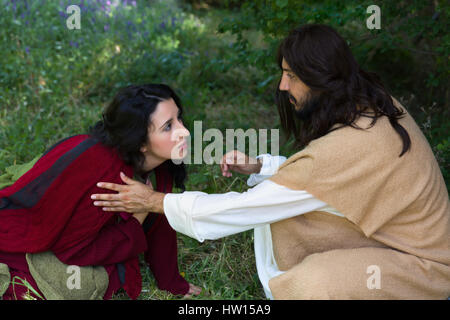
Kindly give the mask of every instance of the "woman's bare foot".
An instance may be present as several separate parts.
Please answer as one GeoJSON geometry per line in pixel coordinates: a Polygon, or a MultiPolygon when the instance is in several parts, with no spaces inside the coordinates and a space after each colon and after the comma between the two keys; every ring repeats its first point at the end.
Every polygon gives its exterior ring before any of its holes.
{"type": "Polygon", "coordinates": [[[200,294],[202,290],[202,288],[194,285],[190,283],[189,284],[189,290],[187,294],[185,294],[183,298],[191,298],[192,296],[196,296],[200,294]]]}

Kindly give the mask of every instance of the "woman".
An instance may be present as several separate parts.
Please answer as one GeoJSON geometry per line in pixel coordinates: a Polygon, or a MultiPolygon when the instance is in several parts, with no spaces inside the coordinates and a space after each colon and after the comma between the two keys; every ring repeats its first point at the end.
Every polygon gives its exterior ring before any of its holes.
{"type": "MultiPolygon", "coordinates": [[[[90,196],[97,188],[97,180],[107,178],[120,182],[119,174],[134,175],[137,180],[150,181],[152,173],[156,181],[156,190],[171,192],[173,181],[175,186],[184,190],[185,169],[183,164],[175,165],[171,159],[182,159],[186,153],[185,137],[190,134],[182,124],[182,108],[179,97],[167,86],[160,83],[128,87],[119,92],[103,114],[103,119],[90,129],[89,135],[79,135],[65,139],[48,150],[31,169],[12,185],[0,191],[0,264],[8,266],[11,280],[24,279],[31,285],[38,295],[42,295],[40,288],[30,272],[30,260],[28,255],[51,251],[59,261],[67,265],[86,266],[103,266],[108,275],[108,284],[103,298],[108,299],[122,287],[132,299],[137,298],[141,290],[141,279],[138,255],[145,251],[145,260],[155,277],[159,288],[175,294],[187,296],[200,293],[200,288],[188,283],[178,272],[176,234],[163,215],[148,212],[111,214],[98,209],[91,204],[90,196]]],[[[25,286],[15,285],[12,280],[2,299],[20,299],[27,290],[25,286]]]]}

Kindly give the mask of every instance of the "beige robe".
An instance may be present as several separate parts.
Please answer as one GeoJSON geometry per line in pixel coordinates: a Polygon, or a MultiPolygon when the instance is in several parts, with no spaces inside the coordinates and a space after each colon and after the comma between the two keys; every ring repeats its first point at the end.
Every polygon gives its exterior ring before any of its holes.
{"type": "MultiPolygon", "coordinates": [[[[411,140],[411,149],[399,158],[403,142],[386,117],[379,118],[374,126],[369,128],[372,118],[360,117],[355,124],[367,130],[358,130],[351,127],[341,128],[313,141],[301,151],[290,157],[270,179],[274,182],[295,190],[305,190],[344,214],[345,219],[320,212],[312,212],[272,224],[271,228],[274,254],[279,269],[287,272],[270,280],[269,285],[275,299],[444,299],[450,295],[450,209],[448,192],[437,162],[427,140],[409,113],[398,122],[407,130],[411,140]]],[[[394,104],[406,111],[394,98],[394,104]]]]}

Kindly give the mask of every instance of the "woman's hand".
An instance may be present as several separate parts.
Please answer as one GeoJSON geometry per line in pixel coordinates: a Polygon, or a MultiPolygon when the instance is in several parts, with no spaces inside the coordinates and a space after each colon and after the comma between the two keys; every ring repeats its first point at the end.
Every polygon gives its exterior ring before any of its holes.
{"type": "Polygon", "coordinates": [[[154,191],[152,186],[149,180],[146,185],[130,178],[121,172],[120,176],[125,185],[121,185],[112,183],[101,182],[97,184],[98,187],[119,192],[116,194],[95,194],[90,197],[94,200],[94,205],[103,207],[103,210],[107,211],[132,212],[139,221],[145,219],[144,215],[148,214],[148,212],[164,213],[163,202],[165,194],[154,191]]]}
{"type": "Polygon", "coordinates": [[[262,165],[261,159],[256,159],[249,157],[243,153],[237,150],[233,150],[225,154],[221,160],[220,165],[223,176],[230,177],[232,176],[231,171],[233,171],[244,174],[249,174],[256,173],[260,172],[262,165]]]}

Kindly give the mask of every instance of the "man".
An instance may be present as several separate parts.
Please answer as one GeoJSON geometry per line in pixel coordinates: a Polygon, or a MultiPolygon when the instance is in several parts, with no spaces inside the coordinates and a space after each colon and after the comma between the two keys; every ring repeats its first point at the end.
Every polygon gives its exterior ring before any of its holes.
{"type": "Polygon", "coordinates": [[[294,134],[300,151],[289,158],[260,155],[257,164],[248,164],[252,160],[236,151],[226,155],[221,165],[224,176],[230,176],[232,171],[251,174],[248,184],[254,187],[243,193],[208,194],[194,191],[175,194],[154,193],[149,187],[122,176],[125,185],[102,183],[102,187],[120,192],[114,195],[94,195],[95,204],[111,211],[148,212],[164,213],[174,229],[198,240],[214,239],[251,229],[255,229],[255,254],[258,274],[267,296],[276,299],[446,299],[450,294],[450,209],[447,189],[432,150],[416,123],[404,108],[390,96],[376,76],[360,69],[345,41],[332,28],[322,25],[306,25],[292,31],[279,47],[278,60],[282,73],[277,93],[277,102],[282,126],[288,134],[294,134]],[[238,158],[245,158],[247,164],[234,164],[238,158]]]}

